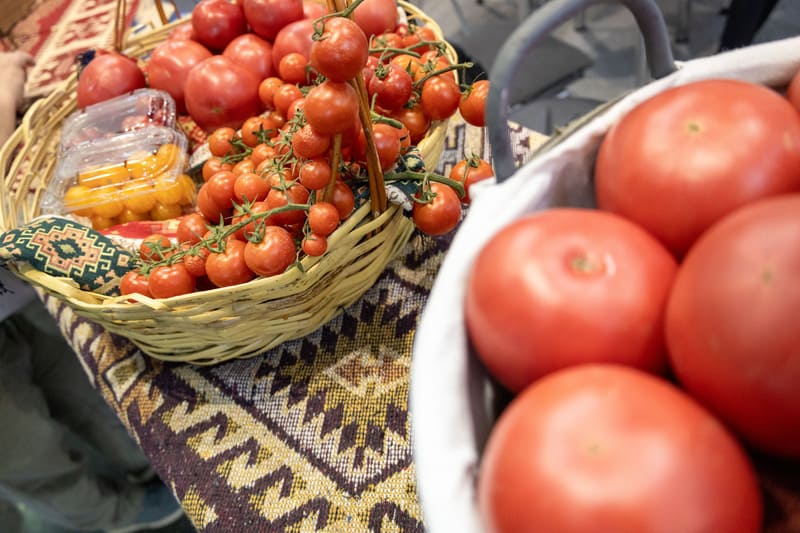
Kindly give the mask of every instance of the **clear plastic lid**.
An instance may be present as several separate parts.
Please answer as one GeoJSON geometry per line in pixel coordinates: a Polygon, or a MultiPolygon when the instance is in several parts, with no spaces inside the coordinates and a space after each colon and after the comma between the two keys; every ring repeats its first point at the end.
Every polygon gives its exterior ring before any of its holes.
{"type": "Polygon", "coordinates": [[[43,196],[41,206],[43,214],[67,214],[112,220],[125,212],[142,216],[141,220],[153,220],[147,216],[156,204],[185,206],[192,201],[193,190],[183,184],[188,177],[184,173],[188,160],[188,141],[183,133],[173,128],[158,126],[146,126],[140,129],[78,145],[60,155],[53,178],[43,196]]]}
{"type": "Polygon", "coordinates": [[[84,143],[89,143],[148,126],[176,127],[176,111],[174,99],[167,92],[145,88],[89,106],[68,116],[63,123],[60,146],[61,154],[84,143]]]}

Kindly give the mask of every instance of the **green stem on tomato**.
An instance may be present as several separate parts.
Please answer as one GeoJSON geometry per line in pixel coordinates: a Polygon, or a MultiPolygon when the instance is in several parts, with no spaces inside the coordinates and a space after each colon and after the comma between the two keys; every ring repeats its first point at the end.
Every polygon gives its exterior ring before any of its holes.
{"type": "Polygon", "coordinates": [[[458,69],[467,69],[472,67],[473,63],[469,62],[465,62],[446,66],[440,69],[434,70],[428,73],[419,80],[414,82],[414,86],[421,87],[427,80],[431,78],[450,71],[458,69]]]}
{"type": "Polygon", "coordinates": [[[462,183],[444,176],[429,172],[418,172],[407,170],[400,172],[393,172],[385,174],[386,181],[400,181],[404,180],[427,181],[425,180],[438,182],[449,186],[456,191],[460,198],[464,196],[465,191],[462,183]]]}
{"type": "Polygon", "coordinates": [[[142,270],[147,271],[158,266],[176,264],[186,255],[200,255],[202,248],[207,248],[213,253],[219,253],[224,252],[226,239],[252,222],[277,214],[290,211],[309,210],[309,204],[300,204],[288,203],[288,204],[259,213],[251,214],[237,223],[226,226],[222,223],[211,228],[212,236],[208,239],[204,239],[186,249],[178,249],[170,256],[159,261],[150,261],[142,260],[142,270]]]}

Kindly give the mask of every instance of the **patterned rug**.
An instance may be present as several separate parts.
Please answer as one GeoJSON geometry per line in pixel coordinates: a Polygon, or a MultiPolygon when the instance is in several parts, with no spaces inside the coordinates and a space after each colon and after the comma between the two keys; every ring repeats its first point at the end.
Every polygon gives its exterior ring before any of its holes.
{"type": "MultiPolygon", "coordinates": [[[[115,12],[118,0],[34,0],[30,2],[22,2],[23,16],[9,28],[3,28],[0,40],[0,50],[18,49],[29,52],[36,60],[35,65],[30,69],[26,86],[26,96],[30,98],[45,95],[74,72],[76,55],[90,48],[107,47],[112,44],[115,12]]],[[[139,0],[128,0],[126,4],[126,25],[130,25],[139,0]]]]}
{"type": "Polygon", "coordinates": [[[48,305],[101,392],[137,437],[161,477],[169,482],[198,530],[228,532],[343,531],[424,531],[417,500],[409,431],[408,404],[410,354],[418,316],[446,248],[446,241],[417,236],[370,290],[339,317],[306,338],[286,344],[259,357],[207,367],[165,364],[142,355],[127,342],[72,314],[70,310],[50,298],[48,305]]]}

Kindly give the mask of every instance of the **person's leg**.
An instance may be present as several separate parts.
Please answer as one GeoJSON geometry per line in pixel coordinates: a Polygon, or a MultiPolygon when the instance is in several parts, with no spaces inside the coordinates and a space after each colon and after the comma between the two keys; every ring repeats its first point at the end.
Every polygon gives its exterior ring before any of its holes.
{"type": "Polygon", "coordinates": [[[50,417],[45,397],[32,383],[31,346],[15,316],[0,324],[0,426],[0,454],[4,459],[0,464],[0,497],[22,503],[43,518],[58,524],[76,529],[104,529],[119,523],[130,523],[140,511],[144,495],[143,489],[132,485],[118,484],[94,475],[78,457],[70,455],[62,446],[64,433],[62,428],[50,417]]]}
{"type": "Polygon", "coordinates": [[[720,50],[723,51],[749,45],[753,42],[756,34],[764,23],[779,0],[732,0],[727,12],[726,21],[720,41],[720,50]]]}
{"type": "Polygon", "coordinates": [[[80,364],[76,355],[62,337],[54,320],[40,303],[24,309],[23,315],[27,323],[23,325],[33,338],[32,351],[33,380],[43,392],[52,415],[89,444],[99,451],[103,459],[123,473],[136,475],[149,469],[149,462],[110,407],[97,390],[93,388],[80,364]]]}

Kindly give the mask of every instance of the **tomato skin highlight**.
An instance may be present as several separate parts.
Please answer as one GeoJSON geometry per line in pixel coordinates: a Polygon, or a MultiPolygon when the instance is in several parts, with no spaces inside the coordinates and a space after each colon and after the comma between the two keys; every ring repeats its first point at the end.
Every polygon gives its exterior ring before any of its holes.
{"type": "Polygon", "coordinates": [[[596,164],[595,183],[598,206],[631,219],[652,233],[679,257],[684,256],[693,242],[712,224],[726,214],[747,203],[763,197],[800,190],[800,116],[785,99],[767,87],[734,80],[705,80],[665,90],[632,110],[610,129],[601,144],[596,164]]]}
{"type": "Polygon", "coordinates": [[[692,395],[714,412],[752,446],[770,454],[796,459],[800,458],[800,338],[796,316],[800,302],[800,193],[760,200],[735,211],[711,227],[690,250],[677,276],[667,309],[666,332],[672,366],[679,381],[692,395]]]}
{"type": "Polygon", "coordinates": [[[663,329],[665,307],[677,268],[676,261],[664,247],[644,230],[619,216],[591,209],[558,208],[535,213],[513,222],[494,235],[478,254],[468,277],[465,307],[467,331],[478,355],[488,369],[505,387],[516,392],[552,371],[581,363],[602,362],[625,364],[656,373],[664,372],[667,360],[663,329]]]}
{"type": "Polygon", "coordinates": [[[478,479],[478,503],[487,533],[557,532],[562,533],[703,533],[707,532],[756,533],[761,530],[763,510],[757,477],[747,455],[726,428],[689,396],[665,381],[637,370],[621,366],[589,364],[558,371],[533,384],[513,400],[495,424],[482,457],[478,479]]]}

